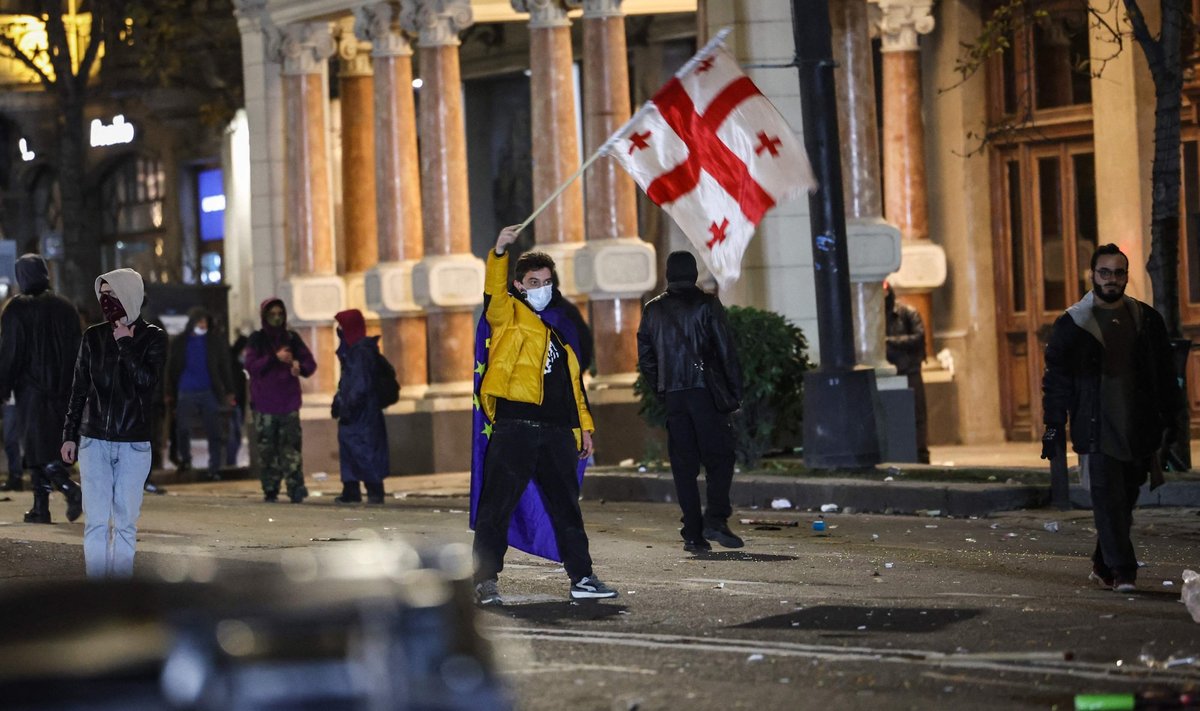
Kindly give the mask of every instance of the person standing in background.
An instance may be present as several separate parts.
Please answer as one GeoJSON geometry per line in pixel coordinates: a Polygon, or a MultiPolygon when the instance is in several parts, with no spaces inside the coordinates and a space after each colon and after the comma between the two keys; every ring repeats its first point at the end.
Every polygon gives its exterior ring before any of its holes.
{"type": "Polygon", "coordinates": [[[308,495],[302,468],[302,433],[299,412],[302,402],[300,377],[308,378],[315,372],[317,365],[310,350],[297,333],[287,328],[287,312],[283,300],[268,297],[261,305],[262,328],[251,335],[245,351],[245,369],[249,377],[260,476],[265,502],[271,503],[277,501],[281,483],[285,482],[288,497],[292,503],[301,503],[308,495]]]}
{"type": "MultiPolygon", "coordinates": [[[[30,468],[33,505],[23,518],[28,523],[52,524],[49,502],[51,492],[58,489],[67,499],[66,519],[73,522],[82,514],[82,497],[79,485],[74,482],[60,454],[62,424],[67,411],[72,379],[72,369],[80,344],[81,324],[78,312],[71,303],[51,290],[46,262],[39,254],[27,254],[16,260],[15,271],[21,293],[9,301],[0,317],[0,401],[15,395],[12,429],[13,441],[19,442],[24,462],[30,468]]],[[[6,413],[5,431],[8,438],[10,424],[6,413]]]]}
{"type": "Polygon", "coordinates": [[[235,403],[229,360],[229,350],[223,334],[215,328],[211,315],[207,310],[198,307],[190,310],[185,330],[171,340],[166,365],[166,401],[168,408],[174,405],[177,452],[180,470],[191,469],[191,431],[196,416],[202,421],[208,440],[208,461],[206,478],[210,481],[218,481],[228,432],[224,415],[235,403]]]}

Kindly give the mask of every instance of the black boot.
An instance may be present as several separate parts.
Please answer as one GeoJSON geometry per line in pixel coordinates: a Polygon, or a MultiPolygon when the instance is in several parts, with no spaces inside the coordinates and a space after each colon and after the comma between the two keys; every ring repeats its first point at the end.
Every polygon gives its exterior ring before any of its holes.
{"type": "Polygon", "coordinates": [[[22,475],[20,473],[14,474],[10,473],[6,481],[2,484],[0,484],[0,491],[15,492],[20,492],[24,490],[22,475]]]}
{"type": "Polygon", "coordinates": [[[343,482],[343,489],[342,494],[334,499],[335,502],[341,504],[354,504],[362,502],[362,493],[358,482],[343,482]]]}
{"type": "Polygon", "coordinates": [[[49,497],[52,490],[39,470],[35,469],[31,473],[31,481],[33,493],[33,507],[24,514],[24,521],[27,523],[52,524],[49,508],[49,497]]]}
{"type": "Polygon", "coordinates": [[[83,512],[81,489],[70,477],[67,468],[60,462],[53,462],[45,466],[44,473],[54,488],[63,494],[67,500],[67,509],[66,514],[68,521],[72,522],[78,519],[83,512]]]}
{"type": "Polygon", "coordinates": [[[377,483],[366,483],[365,485],[368,503],[373,504],[383,504],[385,495],[383,482],[379,482],[377,483]]]}

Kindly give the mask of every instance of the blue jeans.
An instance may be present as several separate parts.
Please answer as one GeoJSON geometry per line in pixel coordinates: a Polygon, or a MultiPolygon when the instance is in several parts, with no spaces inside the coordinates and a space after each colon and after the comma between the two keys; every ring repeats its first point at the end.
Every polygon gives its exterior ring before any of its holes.
{"type": "Polygon", "coordinates": [[[132,575],[136,538],[136,526],[143,497],[143,486],[151,466],[151,442],[119,442],[81,437],[78,450],[85,517],[84,540],[85,571],[89,578],[128,577],[132,575]]]}

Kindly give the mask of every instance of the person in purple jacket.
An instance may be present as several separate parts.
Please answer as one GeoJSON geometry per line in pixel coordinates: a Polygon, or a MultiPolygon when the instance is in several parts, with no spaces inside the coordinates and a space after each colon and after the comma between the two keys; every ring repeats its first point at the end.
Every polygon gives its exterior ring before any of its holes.
{"type": "Polygon", "coordinates": [[[301,404],[300,377],[309,377],[316,371],[316,364],[311,352],[297,333],[287,328],[287,312],[284,304],[279,298],[269,298],[261,304],[262,328],[251,335],[245,351],[244,368],[248,375],[261,481],[265,502],[277,502],[281,481],[286,483],[287,494],[292,503],[300,503],[308,494],[304,481],[302,465],[302,441],[299,411],[301,404]]]}

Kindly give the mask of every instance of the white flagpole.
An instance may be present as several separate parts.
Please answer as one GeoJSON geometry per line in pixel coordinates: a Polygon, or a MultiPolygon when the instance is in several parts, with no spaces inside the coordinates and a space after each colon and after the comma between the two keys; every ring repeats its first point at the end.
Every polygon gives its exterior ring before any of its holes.
{"type": "MultiPolygon", "coordinates": [[[[570,176],[528,217],[518,226],[517,233],[521,232],[579,177],[617,141],[624,135],[633,124],[652,108],[652,102],[646,102],[625,124],[611,135],[581,166],[577,171],[570,176]]],[[[681,77],[688,73],[701,61],[714,51],[732,31],[732,27],[724,27],[709,42],[675,73],[675,77],[681,77]]]]}

